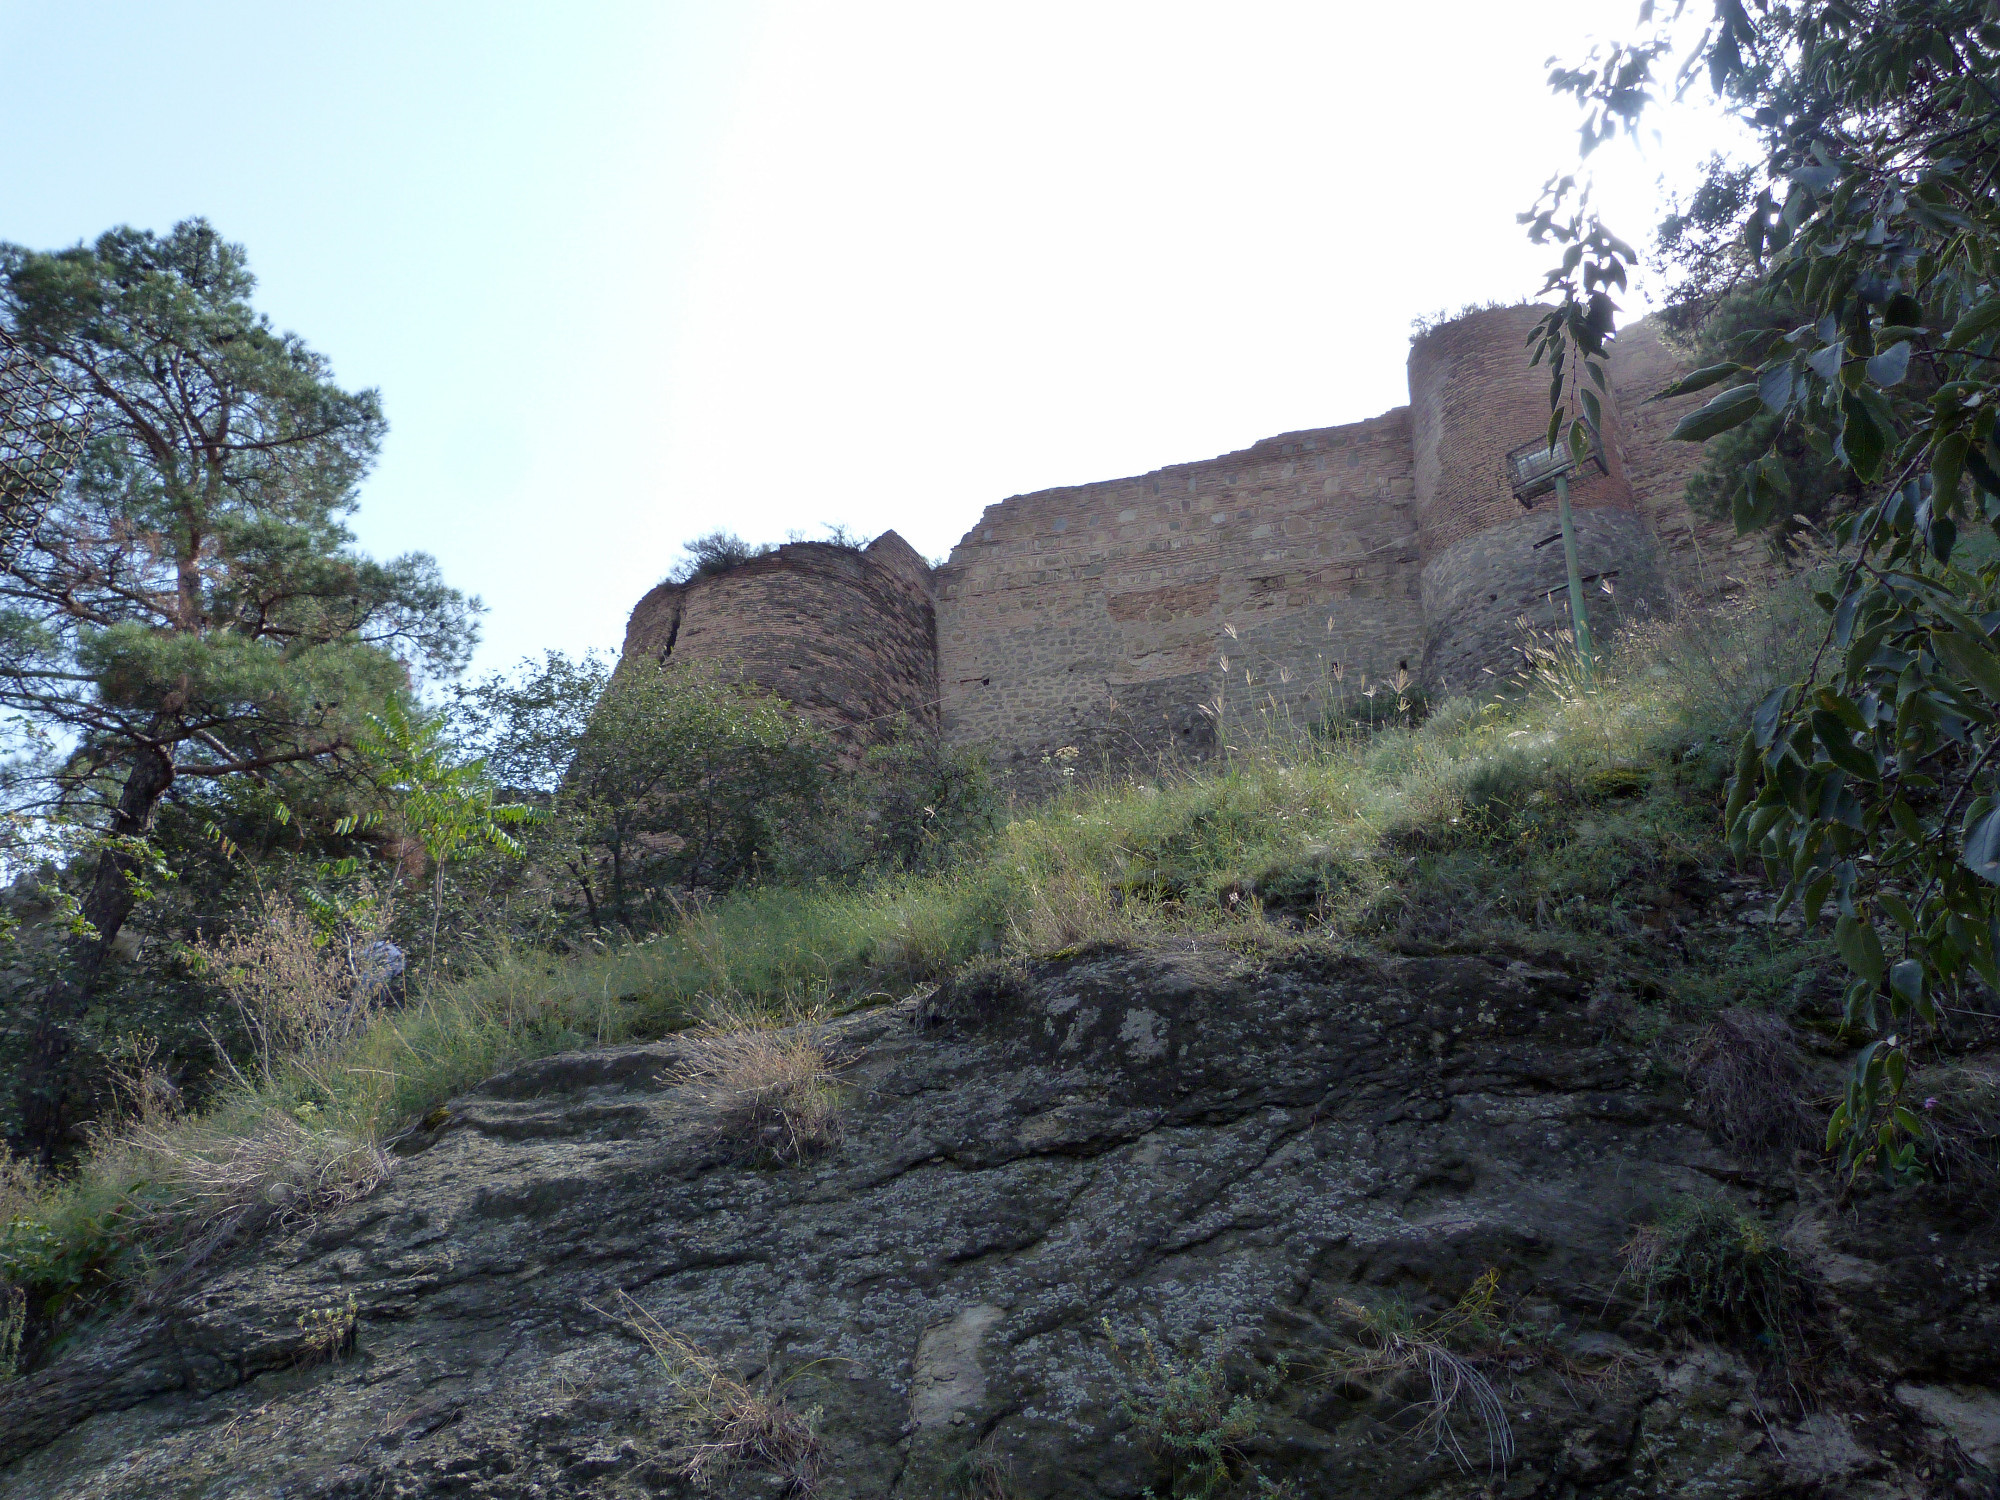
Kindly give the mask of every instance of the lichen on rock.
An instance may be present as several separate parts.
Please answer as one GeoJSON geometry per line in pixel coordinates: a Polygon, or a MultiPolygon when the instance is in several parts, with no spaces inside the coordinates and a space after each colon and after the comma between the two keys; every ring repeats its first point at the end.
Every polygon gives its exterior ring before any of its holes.
{"type": "MultiPolygon", "coordinates": [[[[199,1284],[162,1293],[0,1393],[0,1500],[130,1496],[477,1496],[511,1500],[674,1493],[685,1432],[657,1359],[609,1309],[622,1296],[747,1389],[779,1391],[826,1445],[822,1496],[941,1496],[974,1458],[1024,1497],[1135,1497],[1164,1478],[1104,1329],[1142,1330],[1185,1368],[1211,1368],[1256,1420],[1233,1428],[1224,1468],[1246,1494],[1254,1472],[1307,1496],[1923,1496],[1971,1491],[1999,1359],[1991,1243],[1941,1217],[1922,1248],[1960,1268],[1903,1306],[1914,1270],[1867,1202],[1834,1216],[1771,1169],[1731,1158],[1591,1008],[1583,979],[1516,959],[1359,954],[1305,946],[1263,955],[1189,942],[974,970],[936,992],[826,1024],[843,1065],[847,1129],[837,1148],[797,1163],[754,1160],[715,1136],[674,1041],[549,1058],[488,1081],[399,1143],[396,1171],[370,1196],[238,1253],[199,1284]],[[1620,1272],[1635,1224],[1687,1192],[1728,1196],[1782,1227],[1805,1262],[1839,1267],[1823,1284],[1831,1362],[1894,1347],[1902,1364],[1859,1381],[1822,1377],[1807,1401],[1787,1406],[1759,1349],[1709,1345],[1644,1318],[1620,1272]],[[1422,1438],[1422,1372],[1368,1363],[1353,1309],[1408,1338],[1459,1338],[1505,1406],[1513,1452],[1503,1475],[1422,1438]],[[299,1359],[302,1313],[353,1306],[353,1337],[338,1359],[299,1359]]],[[[767,1496],[779,1480],[744,1463],[714,1493],[767,1496]]]]}

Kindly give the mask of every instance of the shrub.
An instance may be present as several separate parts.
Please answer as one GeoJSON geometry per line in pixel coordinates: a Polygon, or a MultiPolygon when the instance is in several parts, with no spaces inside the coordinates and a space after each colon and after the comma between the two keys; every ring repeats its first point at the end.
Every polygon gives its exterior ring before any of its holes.
{"type": "Polygon", "coordinates": [[[718,529],[683,544],[683,559],[667,574],[667,581],[677,585],[689,583],[699,578],[720,575],[756,558],[767,555],[777,549],[771,544],[750,544],[730,532],[718,529]]]}
{"type": "Polygon", "coordinates": [[[390,997],[369,966],[383,941],[387,912],[372,905],[348,910],[360,920],[343,922],[330,933],[304,908],[280,896],[267,902],[263,910],[220,939],[191,945],[203,968],[233,1004],[251,1041],[260,1078],[268,1085],[285,1066],[309,1071],[326,1065],[357,1031],[365,1030],[375,1010],[390,997]]]}
{"type": "Polygon", "coordinates": [[[296,1323],[300,1336],[300,1348],[294,1362],[301,1367],[342,1359],[352,1349],[358,1320],[358,1308],[355,1296],[351,1292],[344,1304],[334,1303],[309,1308],[298,1316],[296,1323]]]}
{"type": "Polygon", "coordinates": [[[1262,1426],[1262,1402],[1282,1383],[1285,1373],[1282,1364],[1250,1389],[1232,1389],[1224,1358],[1218,1351],[1199,1359],[1183,1358],[1161,1348],[1149,1332],[1141,1330],[1137,1351],[1128,1357],[1107,1319],[1101,1320],[1113,1364],[1125,1383],[1119,1406],[1134,1427],[1141,1443],[1160,1468],[1171,1500],[1213,1500],[1240,1480],[1262,1481],[1247,1460],[1243,1446],[1262,1426]]]}
{"type": "Polygon", "coordinates": [[[594,930],[622,929],[633,936],[666,925],[675,891],[730,889],[783,866],[786,849],[819,812],[829,749],[821,733],[774,697],[698,670],[637,666],[616,676],[590,716],[538,846],[545,860],[568,873],[594,930]]]}
{"type": "Polygon", "coordinates": [[[1636,1283],[1656,1326],[1673,1324],[1715,1340],[1759,1350],[1785,1361],[1804,1350],[1817,1314],[1815,1286],[1798,1258],[1774,1240],[1766,1226],[1725,1201],[1689,1198],[1670,1205],[1654,1224],[1640,1228],[1625,1248],[1624,1279],[1636,1283]]]}
{"type": "Polygon", "coordinates": [[[846,821],[861,831],[866,861],[908,871],[933,870],[990,836],[997,824],[999,807],[988,762],[978,751],[945,743],[939,729],[918,727],[899,715],[887,741],[867,749],[859,773],[846,779],[846,821]]]}

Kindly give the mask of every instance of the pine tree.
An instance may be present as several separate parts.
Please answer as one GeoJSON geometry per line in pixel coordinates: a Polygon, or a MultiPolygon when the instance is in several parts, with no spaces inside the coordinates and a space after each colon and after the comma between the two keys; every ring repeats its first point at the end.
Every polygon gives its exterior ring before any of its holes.
{"type": "Polygon", "coordinates": [[[376,391],[343,391],[324,358],[253,310],[246,254],[198,218],[161,235],[120,227],[87,246],[49,253],[0,245],[0,324],[91,406],[86,453],[32,532],[0,566],[0,708],[30,732],[3,779],[13,810],[31,820],[60,819],[93,831],[98,854],[64,964],[41,993],[18,1098],[21,1144],[51,1160],[66,1133],[65,1076],[73,1026],[102,980],[108,955],[134,903],[156,809],[181,779],[260,776],[279,766],[339,760],[358,744],[368,715],[408,690],[413,671],[455,672],[472,644],[476,604],[444,585],[427,555],[377,563],[358,553],[344,524],[386,429],[376,391]]]}

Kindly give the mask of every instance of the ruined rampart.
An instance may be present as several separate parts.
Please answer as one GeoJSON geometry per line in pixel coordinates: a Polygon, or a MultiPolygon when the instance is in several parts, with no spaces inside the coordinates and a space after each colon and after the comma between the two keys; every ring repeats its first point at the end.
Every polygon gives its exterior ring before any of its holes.
{"type": "MultiPolygon", "coordinates": [[[[1426,650],[1422,675],[1429,690],[1442,695],[1481,692],[1483,679],[1511,672],[1524,618],[1534,627],[1568,626],[1567,575],[1554,495],[1542,496],[1529,508],[1516,499],[1506,460],[1519,447],[1545,442],[1549,413],[1549,372],[1528,362],[1527,338],[1543,309],[1527,306],[1480,311],[1443,325],[1417,340],[1409,357],[1426,650]]],[[[1658,604],[1660,593],[1653,548],[1626,474],[1616,402],[1603,403],[1602,466],[1586,465],[1569,484],[1579,561],[1593,621],[1608,630],[1620,612],[1658,604]]]]}
{"type": "Polygon", "coordinates": [[[636,605],[628,624],[621,663],[699,663],[758,685],[787,699],[822,726],[861,744],[885,737],[899,713],[922,725],[935,724],[937,698],[935,632],[928,564],[893,531],[861,550],[825,543],[794,543],[711,576],[657,586],[636,605]]]}
{"type": "Polygon", "coordinates": [[[1219,702],[1222,712],[1296,710],[1316,698],[1329,675],[1385,677],[1421,654],[1422,626],[1415,586],[1416,539],[1407,413],[1398,410],[1367,422],[1284,435],[1211,461],[1174,466],[1135,478],[1043,492],[993,505],[937,573],[940,675],[946,736],[1030,751],[1062,744],[1119,751],[1208,744],[1219,702]]]}
{"type": "MultiPolygon", "coordinates": [[[[1555,496],[1517,501],[1506,457],[1547,432],[1548,372],[1527,365],[1526,338],[1541,309],[1526,306],[1471,313],[1420,336],[1409,357],[1411,404],[1363,422],[1282,434],[1235,453],[1137,476],[1016,496],[989,507],[935,574],[892,532],[864,551],[794,544],[715,578],[653,590],[634,611],[625,653],[719,662],[782,694],[826,723],[866,738],[898,711],[940,727],[947,739],[1023,759],[1072,744],[1091,758],[1205,751],[1218,731],[1264,715],[1309,722],[1345,700],[1399,681],[1437,696],[1482,692],[1519,671],[1523,628],[1567,629],[1569,607],[1555,496]]],[[[1673,350],[1642,322],[1615,343],[1600,462],[1574,475],[1569,491],[1592,625],[1602,637],[1682,592],[1714,596],[1762,573],[1759,544],[1688,512],[1683,490],[1701,450],[1666,437],[1691,400],[1650,401],[1681,367],[1673,350]]]]}

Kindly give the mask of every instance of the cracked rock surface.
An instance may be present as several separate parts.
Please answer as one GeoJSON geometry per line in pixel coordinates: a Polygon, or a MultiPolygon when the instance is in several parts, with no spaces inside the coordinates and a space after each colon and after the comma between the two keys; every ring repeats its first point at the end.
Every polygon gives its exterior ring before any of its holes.
{"type": "MultiPolygon", "coordinates": [[[[956,1496],[953,1465],[982,1445],[1021,1497],[1130,1497],[1161,1481],[1125,1400],[1137,1334],[1208,1357],[1272,1392],[1243,1459],[1309,1496],[1900,1496],[1986,1493],[2000,1446],[2000,1241],[1978,1226],[1891,1233],[1866,1203],[1838,1215],[1711,1145],[1572,977],[1497,958],[1256,957],[1187,943],[1171,949],[1093,952],[959,980],[937,993],[833,1022],[849,1092],[844,1143],[802,1167],[750,1161],[666,1075],[678,1056],[673,1042],[549,1057],[490,1080],[401,1146],[397,1170],[369,1199],[259,1244],[0,1391],[0,1497],[554,1497],[678,1494],[667,1383],[651,1353],[613,1316],[622,1295],[743,1380],[818,1414],[826,1496],[956,1496]],[[1865,1381],[1788,1412],[1773,1404],[1739,1353],[1653,1336],[1618,1296],[1619,1248],[1659,1204],[1683,1191],[1726,1195],[1775,1215],[1826,1277],[1837,1335],[1870,1360],[1865,1381]],[[1501,1472],[1476,1421],[1457,1425],[1465,1463],[1416,1429],[1415,1386],[1343,1377],[1353,1302],[1445,1308],[1490,1267],[1547,1355],[1490,1366],[1517,1450],[1501,1472]],[[309,1362],[300,1319],[353,1302],[354,1344],[339,1360],[309,1362]]],[[[783,1479],[745,1464],[712,1493],[773,1497],[783,1479]]]]}

